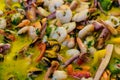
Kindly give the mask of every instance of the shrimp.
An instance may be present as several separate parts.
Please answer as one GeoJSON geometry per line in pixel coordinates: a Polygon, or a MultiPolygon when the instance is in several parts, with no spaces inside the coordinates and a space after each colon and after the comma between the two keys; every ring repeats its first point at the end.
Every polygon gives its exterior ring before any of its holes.
{"type": "Polygon", "coordinates": [[[43,0],[44,4],[44,6],[49,6],[49,4],[51,0],[43,0]]]}
{"type": "Polygon", "coordinates": [[[47,17],[47,15],[48,17],[50,13],[41,7],[38,7],[37,9],[37,13],[41,16],[47,17]]]}
{"type": "Polygon", "coordinates": [[[68,65],[67,70],[68,75],[70,75],[72,77],[80,80],[80,78],[84,78],[82,77],[88,78],[92,75],[91,74],[89,71],[81,70],[83,71],[79,70],[74,70],[72,65],[68,65]]]}
{"type": "Polygon", "coordinates": [[[22,28],[17,32],[17,34],[21,34],[25,33],[30,29],[28,28],[30,27],[26,26],[22,28]]]}
{"type": "Polygon", "coordinates": [[[22,28],[18,31],[18,34],[22,34],[28,32],[28,35],[33,39],[35,39],[37,36],[36,32],[36,28],[32,26],[26,26],[22,28]]]}
{"type": "Polygon", "coordinates": [[[64,3],[63,0],[51,0],[49,3],[49,7],[48,5],[49,10],[51,13],[56,11],[56,9],[62,5],[64,3]]]}
{"type": "Polygon", "coordinates": [[[82,11],[78,13],[77,13],[72,17],[72,21],[78,22],[86,20],[88,17],[89,10],[87,9],[86,9],[82,11]]]}
{"type": "Polygon", "coordinates": [[[69,49],[69,51],[68,49],[66,53],[71,56],[79,55],[80,53],[80,51],[76,49],[69,49]]]}
{"type": "Polygon", "coordinates": [[[77,39],[76,39],[79,47],[82,53],[87,53],[87,49],[85,45],[83,44],[81,39],[77,37],[77,39]]]}
{"type": "Polygon", "coordinates": [[[90,25],[86,25],[83,29],[79,31],[78,36],[81,38],[85,37],[88,33],[89,32],[90,32],[94,31],[94,27],[93,24],[88,24],[90,25]]]}
{"type": "Polygon", "coordinates": [[[2,16],[3,15],[3,11],[1,9],[0,11],[0,16],[2,16]]]}
{"type": "Polygon", "coordinates": [[[76,38],[72,37],[68,40],[67,47],[69,48],[73,48],[75,45],[75,39],[76,38]]]}
{"type": "Polygon", "coordinates": [[[65,28],[63,27],[58,27],[54,32],[52,36],[53,39],[57,39],[59,41],[57,42],[61,42],[60,43],[64,41],[67,35],[67,32],[65,28]]]}
{"type": "Polygon", "coordinates": [[[30,20],[26,19],[24,20],[16,26],[21,27],[22,27],[26,26],[30,24],[30,20]]]}
{"type": "Polygon", "coordinates": [[[62,22],[62,23],[66,23],[71,21],[72,17],[72,12],[70,8],[70,7],[67,6],[67,5],[63,5],[59,8],[61,9],[56,10],[56,18],[62,22]]]}
{"type": "Polygon", "coordinates": [[[53,73],[53,77],[52,80],[63,80],[67,79],[67,73],[65,71],[57,70],[53,73]]]}
{"type": "Polygon", "coordinates": [[[36,31],[35,27],[31,26],[29,26],[29,32],[28,33],[31,38],[34,39],[37,37],[36,31]]]}
{"type": "Polygon", "coordinates": [[[89,4],[91,3],[80,1],[80,3],[79,7],[74,11],[79,12],[80,12],[84,10],[89,8],[89,4]]]}
{"type": "Polygon", "coordinates": [[[70,8],[71,10],[75,10],[77,7],[78,6],[78,2],[75,0],[73,0],[71,4],[70,3],[70,8]]]}
{"type": "Polygon", "coordinates": [[[0,18],[0,29],[5,29],[7,24],[5,19],[4,18],[0,18]]]}
{"type": "Polygon", "coordinates": [[[30,9],[29,7],[26,13],[26,16],[29,20],[34,21],[36,20],[36,8],[35,7],[31,5],[30,9]]]}
{"type": "Polygon", "coordinates": [[[43,29],[42,28],[42,26],[40,22],[39,21],[35,21],[37,22],[33,23],[33,26],[39,30],[43,29]]]}
{"type": "Polygon", "coordinates": [[[71,22],[69,23],[63,24],[62,27],[65,27],[67,31],[67,33],[69,33],[75,29],[76,27],[76,23],[75,22],[71,22]]]}
{"type": "Polygon", "coordinates": [[[69,48],[73,48],[75,45],[75,38],[73,37],[69,37],[71,38],[66,38],[62,44],[65,46],[67,46],[69,48]]]}

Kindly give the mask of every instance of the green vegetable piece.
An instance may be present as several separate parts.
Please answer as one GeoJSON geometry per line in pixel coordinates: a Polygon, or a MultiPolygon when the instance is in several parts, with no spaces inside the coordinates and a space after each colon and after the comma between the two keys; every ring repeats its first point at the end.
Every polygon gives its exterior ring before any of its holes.
{"type": "Polygon", "coordinates": [[[39,35],[40,35],[40,30],[38,29],[36,29],[36,34],[39,35]]]}
{"type": "Polygon", "coordinates": [[[100,3],[103,10],[107,11],[111,9],[112,4],[112,0],[99,0],[100,3]]]}
{"type": "Polygon", "coordinates": [[[12,22],[12,24],[16,25],[21,21],[20,17],[15,18],[12,22]]]}
{"type": "Polygon", "coordinates": [[[120,59],[114,58],[114,61],[108,65],[108,68],[112,74],[116,74],[120,73],[120,67],[118,67],[118,64],[120,64],[120,59]]]}
{"type": "Polygon", "coordinates": [[[49,37],[52,30],[52,28],[51,27],[47,27],[46,31],[46,35],[49,37]]]}

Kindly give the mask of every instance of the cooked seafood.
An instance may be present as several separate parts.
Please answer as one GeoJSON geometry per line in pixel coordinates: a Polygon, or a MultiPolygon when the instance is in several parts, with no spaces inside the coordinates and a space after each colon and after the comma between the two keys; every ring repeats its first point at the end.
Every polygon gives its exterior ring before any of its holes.
{"type": "Polygon", "coordinates": [[[0,80],[119,80],[120,78],[120,20],[120,0],[0,0],[0,80]]]}

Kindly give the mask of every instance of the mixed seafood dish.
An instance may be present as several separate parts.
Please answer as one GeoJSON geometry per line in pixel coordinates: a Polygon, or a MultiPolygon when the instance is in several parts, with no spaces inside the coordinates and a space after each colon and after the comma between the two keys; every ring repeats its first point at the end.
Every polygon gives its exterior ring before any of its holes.
{"type": "Polygon", "coordinates": [[[0,80],[120,80],[120,0],[0,0],[0,80]]]}

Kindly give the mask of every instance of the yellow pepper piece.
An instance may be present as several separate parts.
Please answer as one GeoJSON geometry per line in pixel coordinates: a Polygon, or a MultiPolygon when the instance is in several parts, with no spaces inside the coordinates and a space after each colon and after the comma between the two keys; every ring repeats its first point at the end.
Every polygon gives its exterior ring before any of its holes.
{"type": "Polygon", "coordinates": [[[20,7],[22,6],[18,3],[14,3],[13,5],[12,3],[12,8],[16,7],[20,7]]]}
{"type": "Polygon", "coordinates": [[[120,37],[116,37],[118,38],[113,38],[108,41],[107,43],[111,43],[120,44],[120,37]]]}
{"type": "Polygon", "coordinates": [[[0,10],[4,10],[5,6],[5,1],[4,0],[0,0],[0,10]]]}
{"type": "Polygon", "coordinates": [[[94,55],[93,64],[91,65],[96,65],[94,64],[98,63],[98,60],[104,57],[106,53],[106,49],[102,49],[104,50],[99,50],[94,53],[94,55]]]}

